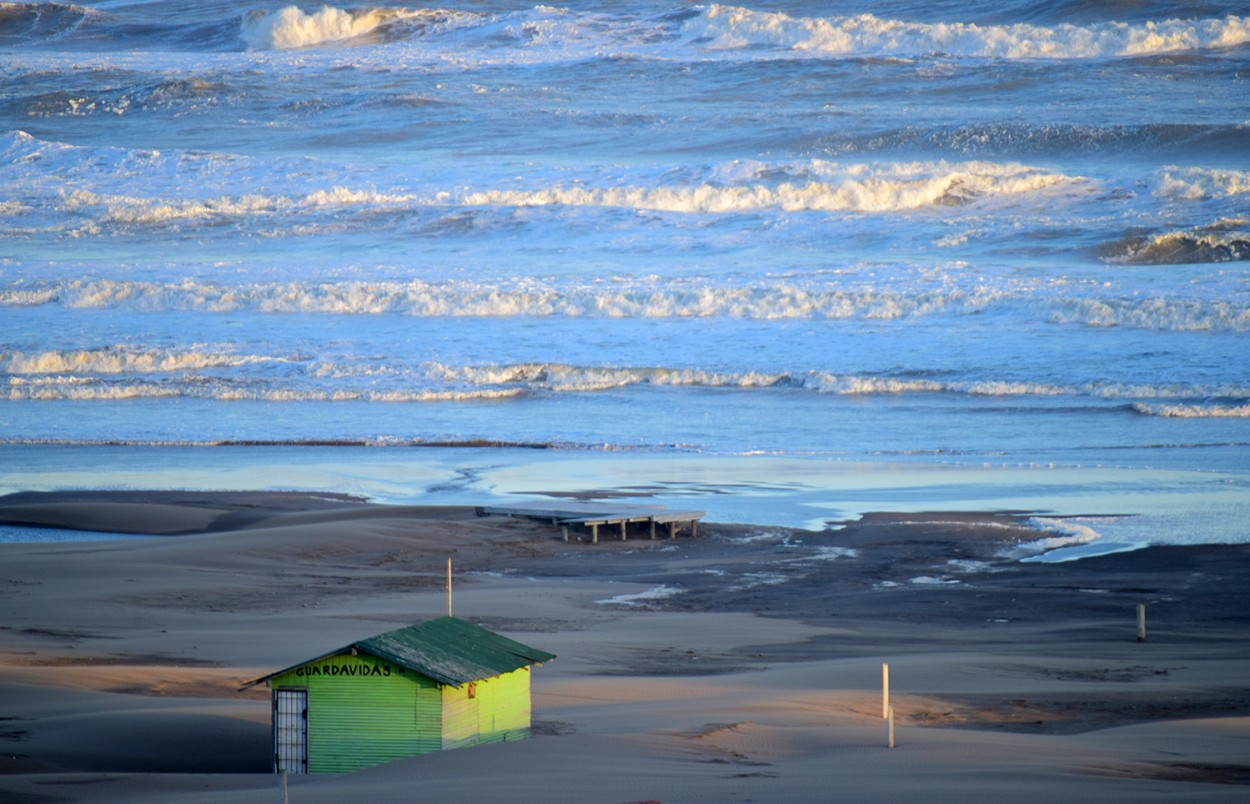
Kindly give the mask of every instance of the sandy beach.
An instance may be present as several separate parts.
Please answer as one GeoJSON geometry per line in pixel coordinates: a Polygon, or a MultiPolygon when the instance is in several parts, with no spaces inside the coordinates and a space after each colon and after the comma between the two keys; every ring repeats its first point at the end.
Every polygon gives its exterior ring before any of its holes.
{"type": "Polygon", "coordinates": [[[0,497],[0,523],[148,534],[131,540],[0,544],[0,801],[271,802],[282,798],[271,772],[269,693],[262,687],[239,692],[243,682],[374,633],[446,614],[446,558],[455,562],[454,614],[559,656],[534,670],[532,739],[416,757],[342,776],[316,775],[289,779],[289,801],[729,802],[896,801],[912,797],[943,801],[1243,801],[1250,772],[1250,545],[1159,547],[1060,564],[1020,563],[1012,551],[1040,536],[1012,515],[969,512],[872,515],[824,533],[706,522],[696,537],[562,542],[559,530],[527,520],[477,516],[473,508],[385,506],[342,495],[231,492],[29,492],[0,497]],[[896,746],[887,749],[881,690],[882,663],[889,663],[896,746]],[[1147,640],[1137,641],[1137,604],[1147,605],[1147,640]]]}

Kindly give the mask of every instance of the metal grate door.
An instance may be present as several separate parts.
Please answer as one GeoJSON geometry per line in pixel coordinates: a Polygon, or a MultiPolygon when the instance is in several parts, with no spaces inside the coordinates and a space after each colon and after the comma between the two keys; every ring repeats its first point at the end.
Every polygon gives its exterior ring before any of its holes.
{"type": "Polygon", "coordinates": [[[304,774],[308,772],[307,711],[308,692],[302,689],[279,689],[274,691],[273,702],[275,773],[304,774]]]}

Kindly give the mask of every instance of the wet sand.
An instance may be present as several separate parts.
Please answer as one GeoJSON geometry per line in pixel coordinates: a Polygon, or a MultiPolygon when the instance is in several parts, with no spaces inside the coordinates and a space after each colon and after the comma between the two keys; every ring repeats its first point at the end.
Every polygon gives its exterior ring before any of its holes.
{"type": "Polygon", "coordinates": [[[558,529],[523,520],[476,516],[472,509],[372,505],[346,496],[239,492],[58,492],[0,496],[0,522],[154,534],[137,540],[0,545],[0,801],[274,801],[267,691],[238,691],[241,682],[377,632],[446,613],[446,559],[455,562],[455,614],[560,656],[534,671],[534,739],[412,758],[352,774],[291,779],[290,801],[411,800],[415,789],[429,801],[690,802],[938,799],[1243,801],[1250,767],[1250,546],[1160,547],[1060,564],[1022,563],[1007,556],[1041,535],[1006,513],[872,515],[825,533],[707,522],[695,538],[563,543],[558,529]],[[881,667],[889,662],[897,746],[888,750],[881,708],[881,667]],[[1137,641],[1136,606],[1147,605],[1147,640],[1137,641]]]}

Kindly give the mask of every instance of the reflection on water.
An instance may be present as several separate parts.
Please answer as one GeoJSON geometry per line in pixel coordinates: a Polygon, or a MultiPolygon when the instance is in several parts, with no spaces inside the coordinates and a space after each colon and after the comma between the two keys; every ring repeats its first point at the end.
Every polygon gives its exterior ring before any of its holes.
{"type": "MultiPolygon", "coordinates": [[[[279,447],[64,447],[0,445],[0,468],[0,488],[0,494],[22,490],[121,489],[292,490],[354,494],[382,503],[464,505],[576,495],[594,499],[628,495],[632,502],[706,511],[708,520],[822,530],[869,512],[985,511],[1018,512],[1038,517],[1039,539],[1078,535],[1056,549],[1086,542],[1091,550],[1106,550],[1112,545],[1234,543],[1250,541],[1250,474],[1090,466],[953,464],[846,461],[790,456],[715,456],[692,453],[606,452],[480,448],[279,447]]],[[[116,538],[114,533],[85,538],[116,538]]]]}
{"type": "Polygon", "coordinates": [[[29,527],[10,525],[0,525],[0,543],[51,542],[72,542],[128,539],[159,538],[152,535],[78,530],[54,528],[29,527]]]}

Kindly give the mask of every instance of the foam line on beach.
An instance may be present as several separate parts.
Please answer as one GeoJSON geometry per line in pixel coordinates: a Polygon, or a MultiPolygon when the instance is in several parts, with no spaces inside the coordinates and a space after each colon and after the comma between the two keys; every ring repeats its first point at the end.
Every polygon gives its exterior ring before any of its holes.
{"type": "Polygon", "coordinates": [[[1074,521],[1050,517],[1035,517],[1028,518],[1027,524],[1041,532],[1055,534],[1006,548],[1001,552],[1001,556],[1018,560],[1034,558],[1059,549],[1091,544],[1102,538],[1102,534],[1089,525],[1074,521]]]}
{"type": "Polygon", "coordinates": [[[641,592],[633,593],[624,593],[595,601],[600,605],[637,606],[644,606],[654,601],[662,600],[680,594],[682,590],[678,587],[665,585],[660,585],[641,592]]]}

